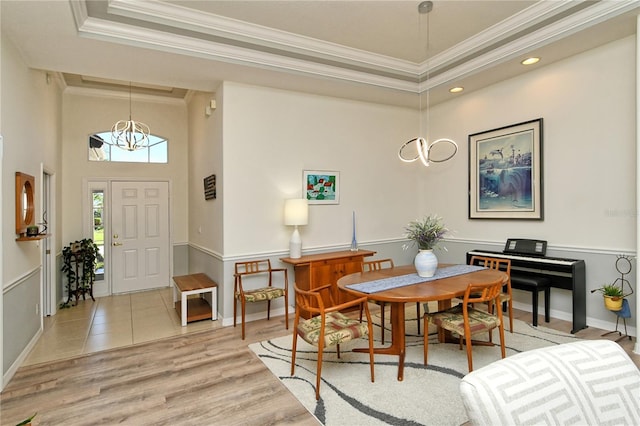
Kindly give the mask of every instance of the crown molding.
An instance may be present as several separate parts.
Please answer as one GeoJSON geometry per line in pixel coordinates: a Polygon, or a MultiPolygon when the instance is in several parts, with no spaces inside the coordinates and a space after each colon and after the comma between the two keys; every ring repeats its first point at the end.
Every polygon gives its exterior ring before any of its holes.
{"type": "MultiPolygon", "coordinates": [[[[113,99],[122,99],[129,100],[130,96],[128,92],[123,92],[111,90],[70,86],[66,86],[63,92],[64,95],[85,96],[94,98],[113,99]]],[[[182,106],[187,103],[185,98],[174,98],[163,96],[157,96],[145,94],[139,94],[133,93],[131,95],[131,99],[138,102],[147,102],[157,104],[161,104],[182,106]]]]}
{"type": "Polygon", "coordinates": [[[363,66],[376,69],[381,72],[388,72],[413,76],[417,74],[417,64],[411,62],[352,48],[329,42],[287,32],[218,15],[197,11],[178,5],[160,2],[142,2],[134,0],[110,0],[108,10],[112,14],[151,22],[198,33],[206,34],[264,47],[281,50],[287,52],[320,58],[326,61],[336,61],[354,66],[363,66]]]}
{"type": "Polygon", "coordinates": [[[478,72],[500,63],[513,59],[521,55],[590,27],[599,23],[640,7],[640,3],[636,0],[629,0],[611,1],[603,0],[594,5],[531,33],[527,36],[493,49],[479,57],[471,59],[456,67],[423,81],[419,85],[419,93],[478,72]]]}
{"type": "Polygon", "coordinates": [[[361,83],[403,91],[415,92],[417,86],[415,82],[332,66],[249,49],[182,36],[93,18],[87,18],[79,29],[79,33],[85,36],[108,41],[118,41],[124,44],[156,49],[162,51],[171,51],[182,54],[234,63],[312,75],[361,83]]]}
{"type": "Polygon", "coordinates": [[[418,93],[473,74],[632,10],[640,8],[638,0],[601,0],[597,2],[569,0],[539,2],[506,20],[440,54],[434,56],[421,64],[417,64],[388,57],[212,14],[197,12],[182,6],[163,2],[142,2],[138,0],[109,0],[108,14],[136,19],[161,26],[171,26],[172,32],[121,23],[87,16],[86,0],[69,0],[80,35],[133,46],[137,46],[237,64],[318,77],[353,82],[412,93],[418,93]],[[236,42],[257,48],[242,47],[210,40],[211,36],[236,42]],[[198,38],[177,33],[176,29],[188,34],[202,34],[208,37],[198,38]],[[428,79],[419,81],[424,74],[429,75],[428,79]],[[581,6],[585,7],[572,13],[571,10],[581,6]],[[445,69],[458,61],[460,65],[445,69]],[[554,22],[543,24],[565,15],[554,22]]]}
{"type": "Polygon", "coordinates": [[[436,55],[420,64],[419,69],[420,74],[431,72],[448,64],[457,61],[462,57],[467,57],[482,50],[491,46],[494,46],[502,40],[533,27],[537,23],[544,20],[549,19],[558,14],[563,12],[576,5],[576,1],[572,0],[562,0],[564,1],[543,2],[539,2],[528,8],[514,15],[507,20],[501,22],[483,31],[445,51],[440,54],[436,55]]]}

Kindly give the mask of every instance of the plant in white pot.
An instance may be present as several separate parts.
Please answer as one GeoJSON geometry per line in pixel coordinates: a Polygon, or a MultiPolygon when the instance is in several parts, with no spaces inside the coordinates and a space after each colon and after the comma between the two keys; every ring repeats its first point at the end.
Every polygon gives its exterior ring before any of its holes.
{"type": "Polygon", "coordinates": [[[432,277],[435,273],[438,262],[437,258],[433,252],[433,250],[449,231],[444,224],[442,219],[436,215],[429,215],[420,220],[411,221],[405,229],[405,236],[410,240],[418,247],[419,251],[414,260],[414,265],[419,276],[424,277],[432,277]]]}

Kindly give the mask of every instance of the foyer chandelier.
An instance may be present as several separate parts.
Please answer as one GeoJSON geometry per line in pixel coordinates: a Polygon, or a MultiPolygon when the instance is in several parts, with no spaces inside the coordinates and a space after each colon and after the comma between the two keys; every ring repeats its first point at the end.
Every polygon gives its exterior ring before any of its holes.
{"type": "Polygon", "coordinates": [[[113,126],[111,130],[111,141],[107,143],[127,151],[133,151],[146,148],[149,146],[149,137],[150,129],[146,124],[132,120],[131,110],[132,94],[130,81],[129,86],[129,119],[117,121],[113,126]]]}
{"type": "MultiPolygon", "coordinates": [[[[430,143],[425,137],[419,136],[402,144],[398,152],[398,157],[404,162],[413,162],[419,159],[425,167],[429,166],[431,162],[437,163],[444,162],[454,157],[458,150],[458,145],[452,139],[442,138],[436,140],[430,143]],[[410,147],[415,147],[416,151],[416,155],[412,157],[407,155],[405,152],[410,147]]],[[[429,14],[433,8],[433,1],[423,1],[418,6],[418,10],[420,14],[427,15],[427,35],[426,48],[427,56],[426,79],[428,83],[430,70],[429,65],[428,51],[429,45],[429,14]]],[[[420,133],[422,130],[422,100],[421,85],[422,81],[419,81],[418,89],[420,117],[420,133]]],[[[426,95],[426,104],[427,126],[430,126],[429,115],[429,88],[427,88],[426,95]]],[[[418,29],[421,30],[421,24],[418,29]]]]}

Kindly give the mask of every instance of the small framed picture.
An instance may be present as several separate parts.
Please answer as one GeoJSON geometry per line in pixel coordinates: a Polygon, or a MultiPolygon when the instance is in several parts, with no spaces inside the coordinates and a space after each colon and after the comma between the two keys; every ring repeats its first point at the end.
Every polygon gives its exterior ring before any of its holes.
{"type": "Polygon", "coordinates": [[[303,191],[309,204],[339,204],[339,197],[340,187],[339,172],[335,171],[310,171],[305,170],[303,173],[303,191]]]}
{"type": "Polygon", "coordinates": [[[205,200],[209,200],[216,199],[216,175],[214,174],[204,178],[204,192],[205,200]]]}
{"type": "Polygon", "coordinates": [[[543,193],[542,118],[469,135],[469,219],[520,219],[543,220],[543,193]]]}

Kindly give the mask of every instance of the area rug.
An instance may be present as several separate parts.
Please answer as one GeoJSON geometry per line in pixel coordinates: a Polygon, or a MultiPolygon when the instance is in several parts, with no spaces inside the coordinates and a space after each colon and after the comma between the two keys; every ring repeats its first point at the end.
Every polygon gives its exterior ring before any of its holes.
{"type": "MultiPolygon", "coordinates": [[[[415,308],[406,310],[408,316],[412,309],[414,318],[407,318],[407,347],[403,382],[397,381],[397,356],[385,355],[375,355],[375,382],[371,384],[367,353],[355,353],[350,350],[356,347],[366,347],[366,340],[358,340],[341,346],[341,359],[337,358],[335,348],[325,351],[319,400],[315,401],[315,381],[317,350],[298,338],[295,375],[290,376],[292,334],[250,345],[251,349],[305,407],[324,425],[380,425],[384,424],[401,425],[460,425],[468,421],[459,392],[459,383],[468,370],[466,350],[459,350],[458,344],[438,344],[435,327],[429,330],[429,366],[423,366],[423,336],[416,333],[415,308]]],[[[539,326],[535,327],[522,321],[514,320],[514,333],[505,330],[506,353],[507,357],[527,350],[579,340],[574,336],[539,326]]],[[[473,364],[475,370],[500,358],[500,347],[473,346],[473,364]]],[[[379,338],[380,327],[376,326],[376,346],[383,346],[379,338]]],[[[494,331],[494,341],[499,341],[498,334],[494,331]]],[[[385,338],[390,339],[390,331],[386,330],[385,338]]],[[[379,324],[379,318],[374,318],[373,322],[379,324]]]]}

